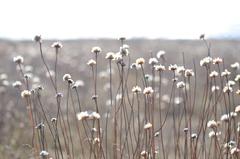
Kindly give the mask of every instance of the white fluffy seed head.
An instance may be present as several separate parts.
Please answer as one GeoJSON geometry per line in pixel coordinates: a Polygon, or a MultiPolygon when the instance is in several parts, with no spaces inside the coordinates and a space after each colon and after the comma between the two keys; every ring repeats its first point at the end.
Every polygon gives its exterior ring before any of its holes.
{"type": "Polygon", "coordinates": [[[148,123],[144,125],[144,130],[148,130],[148,129],[152,128],[152,125],[149,121],[148,123]]]}
{"type": "Polygon", "coordinates": [[[28,90],[23,90],[21,93],[21,97],[24,98],[30,97],[31,96],[31,92],[28,90]]]}
{"type": "Polygon", "coordinates": [[[71,75],[69,74],[64,74],[63,79],[63,81],[68,82],[69,79],[71,79],[71,75]]]}
{"type": "Polygon", "coordinates": [[[109,52],[107,53],[105,58],[111,60],[115,59],[114,58],[115,53],[111,52],[109,52]]]}
{"type": "Polygon", "coordinates": [[[23,64],[24,60],[22,56],[17,56],[13,58],[13,62],[17,64],[23,64]]]}
{"type": "Polygon", "coordinates": [[[96,65],[96,61],[92,59],[91,59],[87,62],[87,66],[88,65],[92,67],[95,65],[96,65]]]}
{"type": "Polygon", "coordinates": [[[153,87],[145,87],[143,91],[144,94],[146,95],[150,95],[155,91],[151,88],[153,87]]]}
{"type": "Polygon", "coordinates": [[[140,93],[142,91],[140,87],[139,86],[135,86],[132,88],[132,92],[135,93],[140,93]]]}
{"type": "Polygon", "coordinates": [[[145,59],[143,58],[139,58],[136,60],[136,64],[141,65],[143,65],[145,63],[145,59]]]}
{"type": "Polygon", "coordinates": [[[91,52],[97,54],[101,53],[101,51],[102,51],[100,47],[96,46],[92,48],[91,52]]]}
{"type": "Polygon", "coordinates": [[[60,43],[62,42],[55,42],[50,46],[57,49],[63,48],[62,47],[64,46],[60,43]]]}

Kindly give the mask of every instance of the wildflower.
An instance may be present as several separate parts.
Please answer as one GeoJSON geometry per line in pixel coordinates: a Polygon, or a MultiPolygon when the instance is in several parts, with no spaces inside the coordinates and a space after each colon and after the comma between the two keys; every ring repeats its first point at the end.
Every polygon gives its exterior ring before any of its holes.
{"type": "Polygon", "coordinates": [[[160,132],[156,132],[154,135],[154,137],[158,137],[160,134],[160,132]]]}
{"type": "Polygon", "coordinates": [[[234,141],[229,141],[229,142],[224,144],[224,148],[231,148],[236,146],[236,142],[234,141]]]}
{"type": "Polygon", "coordinates": [[[180,74],[185,72],[185,70],[184,66],[178,66],[177,69],[177,73],[179,73],[180,74]]]}
{"type": "Polygon", "coordinates": [[[19,81],[16,81],[11,85],[15,88],[20,88],[22,85],[23,84],[19,81]]]}
{"type": "Polygon", "coordinates": [[[100,117],[101,117],[99,113],[95,112],[91,112],[89,115],[89,119],[100,119],[100,117]]]}
{"type": "Polygon", "coordinates": [[[41,43],[42,41],[41,35],[37,35],[34,37],[34,41],[37,42],[41,43]]]}
{"type": "Polygon", "coordinates": [[[184,88],[185,87],[185,83],[182,81],[181,81],[176,84],[177,86],[177,88],[184,88]]]}
{"type": "Polygon", "coordinates": [[[121,47],[120,46],[120,51],[119,51],[122,56],[128,56],[129,52],[129,50],[128,52],[129,46],[125,44],[121,47]]]}
{"type": "Polygon", "coordinates": [[[143,91],[143,92],[145,95],[149,95],[153,93],[155,91],[151,88],[153,87],[145,87],[143,91]]]}
{"type": "Polygon", "coordinates": [[[212,61],[214,65],[217,64],[224,62],[223,61],[221,58],[217,57],[218,58],[214,58],[212,61]]]}
{"type": "Polygon", "coordinates": [[[58,98],[62,98],[63,97],[63,93],[57,93],[55,96],[58,98]]]}
{"type": "Polygon", "coordinates": [[[63,47],[63,45],[59,42],[55,42],[50,46],[57,49],[59,49],[63,47]]]}
{"type": "Polygon", "coordinates": [[[139,86],[135,86],[132,88],[132,92],[135,93],[140,93],[141,92],[141,88],[139,86]]]}
{"type": "Polygon", "coordinates": [[[229,115],[227,114],[225,114],[221,116],[221,121],[228,122],[229,120],[229,115]]]}
{"type": "Polygon", "coordinates": [[[51,122],[56,122],[58,120],[55,118],[51,118],[51,122]]]}
{"type": "Polygon", "coordinates": [[[187,133],[189,129],[188,128],[184,128],[183,130],[186,134],[187,133]]]}
{"type": "Polygon", "coordinates": [[[114,58],[114,55],[116,55],[112,52],[109,52],[107,53],[105,58],[111,60],[115,59],[114,58]]]}
{"type": "Polygon", "coordinates": [[[212,92],[218,91],[220,89],[219,86],[212,86],[211,91],[212,89],[212,92]]]}
{"type": "Polygon", "coordinates": [[[93,95],[92,98],[92,100],[96,100],[98,97],[98,95],[93,95]]]}
{"type": "Polygon", "coordinates": [[[49,155],[49,153],[47,151],[43,150],[40,152],[40,156],[44,158],[45,157],[49,155]]]}
{"type": "Polygon", "coordinates": [[[189,69],[186,69],[185,72],[185,77],[189,77],[194,76],[194,74],[193,70],[189,69]]]}
{"type": "Polygon", "coordinates": [[[141,156],[145,158],[146,156],[147,158],[147,153],[148,155],[147,151],[143,150],[141,153],[141,156]]]}
{"type": "Polygon", "coordinates": [[[24,98],[30,97],[31,93],[29,90],[23,90],[21,93],[21,97],[24,98]]]}
{"type": "Polygon", "coordinates": [[[141,65],[143,65],[145,63],[145,59],[143,58],[139,58],[136,60],[136,64],[141,65]]]}
{"type": "Polygon", "coordinates": [[[240,113],[240,105],[239,105],[235,107],[235,111],[236,113],[240,113]]]}
{"type": "Polygon", "coordinates": [[[208,56],[208,57],[203,58],[200,62],[200,66],[207,66],[212,62],[212,58],[208,56]]]}
{"type": "Polygon", "coordinates": [[[238,74],[237,76],[236,74],[235,80],[236,82],[240,82],[240,74],[238,74]]]}
{"type": "Polygon", "coordinates": [[[126,39],[126,37],[119,37],[118,40],[123,41],[127,40],[126,39]]]}
{"type": "Polygon", "coordinates": [[[74,82],[72,79],[69,79],[67,80],[68,84],[72,85],[74,82]]]}
{"type": "Polygon", "coordinates": [[[93,143],[94,144],[96,144],[100,143],[100,139],[98,138],[94,138],[93,143]]]}
{"type": "Polygon", "coordinates": [[[120,52],[116,52],[118,53],[115,53],[114,58],[115,61],[119,61],[123,59],[121,58],[123,58],[121,53],[120,52]]]}
{"type": "Polygon", "coordinates": [[[211,121],[208,121],[207,126],[209,128],[216,128],[217,126],[217,122],[213,120],[209,120],[211,121]]]}
{"type": "Polygon", "coordinates": [[[83,120],[88,118],[89,116],[88,112],[86,111],[82,112],[81,112],[77,114],[77,119],[79,120],[83,120]]]}
{"type": "Polygon", "coordinates": [[[231,64],[231,68],[236,69],[236,70],[239,69],[240,66],[238,62],[234,62],[236,63],[231,64]]]}
{"type": "Polygon", "coordinates": [[[149,121],[148,123],[144,125],[144,129],[146,130],[152,128],[152,125],[149,121]]]}
{"type": "Polygon", "coordinates": [[[157,57],[158,59],[162,58],[165,54],[166,52],[164,50],[160,50],[159,52],[158,50],[157,57]]]}
{"type": "Polygon", "coordinates": [[[192,133],[194,134],[191,134],[191,139],[196,139],[198,135],[196,133],[192,133]]]}
{"type": "Polygon", "coordinates": [[[172,65],[171,63],[170,66],[168,68],[170,71],[174,71],[178,69],[176,68],[178,68],[176,64],[172,65]]]}
{"type": "Polygon", "coordinates": [[[233,154],[231,155],[236,154],[240,152],[240,149],[236,147],[235,147],[231,149],[231,154],[233,154]]]}
{"type": "Polygon", "coordinates": [[[227,85],[223,88],[223,92],[225,93],[229,93],[233,91],[233,88],[227,85]]]}
{"type": "Polygon", "coordinates": [[[77,113],[77,118],[78,120],[91,119],[91,120],[96,119],[100,119],[100,114],[96,112],[89,111],[85,111],[83,112],[77,113]]]}
{"type": "Polygon", "coordinates": [[[22,56],[17,56],[13,58],[13,62],[17,64],[21,64],[25,61],[24,60],[22,56]]]}
{"type": "Polygon", "coordinates": [[[71,79],[71,75],[69,74],[65,74],[63,77],[63,81],[68,82],[69,79],[71,79]]]}
{"type": "Polygon", "coordinates": [[[165,66],[161,65],[155,65],[154,67],[156,71],[157,71],[161,72],[166,70],[165,66]]]}
{"type": "Polygon", "coordinates": [[[42,123],[40,123],[34,128],[39,129],[41,129],[45,127],[46,126],[42,123]]]}
{"type": "Polygon", "coordinates": [[[230,88],[231,87],[235,85],[235,82],[231,80],[229,80],[227,84],[230,88]]]}
{"type": "Polygon", "coordinates": [[[233,118],[235,118],[237,115],[237,113],[235,112],[230,112],[230,116],[233,118]]]}
{"type": "Polygon", "coordinates": [[[221,76],[227,76],[231,74],[231,72],[229,72],[226,68],[221,74],[221,76]]]}
{"type": "Polygon", "coordinates": [[[96,65],[96,61],[92,59],[90,59],[87,64],[88,65],[92,67],[95,65],[96,65]]]}
{"type": "Polygon", "coordinates": [[[91,52],[97,54],[98,54],[102,51],[100,47],[96,46],[94,47],[92,47],[91,52]]]}
{"type": "Polygon", "coordinates": [[[209,77],[213,78],[212,77],[214,78],[218,76],[218,72],[214,71],[212,71],[209,76],[209,77]]]}
{"type": "Polygon", "coordinates": [[[240,95],[240,91],[239,88],[236,92],[237,95],[240,95]]]}
{"type": "Polygon", "coordinates": [[[149,64],[152,65],[154,65],[158,63],[158,60],[155,58],[150,58],[149,60],[149,64]]]}
{"type": "Polygon", "coordinates": [[[208,135],[210,139],[211,138],[216,137],[222,134],[221,133],[221,132],[210,131],[208,135]]]}
{"type": "Polygon", "coordinates": [[[84,86],[84,82],[82,80],[79,80],[75,81],[74,85],[72,87],[73,89],[84,86]]]}

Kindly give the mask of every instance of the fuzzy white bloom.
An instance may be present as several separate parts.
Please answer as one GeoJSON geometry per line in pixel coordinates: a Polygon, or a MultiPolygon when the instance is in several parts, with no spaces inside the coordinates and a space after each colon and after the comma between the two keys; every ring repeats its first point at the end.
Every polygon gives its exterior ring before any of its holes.
{"type": "Polygon", "coordinates": [[[221,88],[218,86],[212,86],[211,91],[214,92],[219,90],[221,88]]]}
{"type": "Polygon", "coordinates": [[[69,74],[64,74],[63,79],[63,81],[68,82],[69,79],[71,79],[71,75],[69,74]]]}
{"type": "Polygon", "coordinates": [[[237,117],[237,113],[235,112],[230,112],[230,116],[233,118],[237,117]]]}
{"type": "Polygon", "coordinates": [[[230,65],[231,67],[231,68],[235,69],[239,69],[240,66],[238,62],[236,62],[230,65]]]}
{"type": "Polygon", "coordinates": [[[240,113],[240,105],[239,105],[235,107],[235,111],[236,113],[240,113]]]}
{"type": "Polygon", "coordinates": [[[164,71],[166,70],[165,66],[161,65],[155,65],[154,67],[156,71],[161,71],[159,72],[164,71]]]}
{"type": "Polygon", "coordinates": [[[100,117],[101,117],[99,113],[91,111],[82,111],[84,112],[77,113],[77,119],[79,120],[92,119],[90,120],[96,119],[100,119],[100,117]]]}
{"type": "Polygon", "coordinates": [[[238,75],[240,74],[236,75],[235,80],[236,82],[240,82],[240,75],[238,75]]]}
{"type": "Polygon", "coordinates": [[[149,95],[153,93],[155,91],[151,88],[153,87],[145,87],[143,91],[143,92],[145,95],[149,95]]]}
{"type": "Polygon", "coordinates": [[[214,65],[217,64],[224,62],[223,61],[221,58],[217,57],[218,58],[214,58],[212,61],[214,65]]]}
{"type": "Polygon", "coordinates": [[[224,94],[225,93],[229,93],[233,92],[233,88],[228,85],[226,85],[223,89],[224,94]]]}
{"type": "Polygon", "coordinates": [[[227,114],[223,114],[221,117],[221,121],[228,122],[229,120],[229,115],[227,114]]]}
{"type": "Polygon", "coordinates": [[[192,133],[191,136],[192,139],[195,139],[199,136],[195,133],[192,133]]]}
{"type": "Polygon", "coordinates": [[[216,77],[220,74],[218,72],[214,71],[212,71],[209,76],[209,77],[213,78],[211,77],[216,77]]]}
{"type": "Polygon", "coordinates": [[[229,142],[224,144],[224,148],[232,148],[236,146],[236,142],[234,141],[229,141],[229,142]]]}
{"type": "Polygon", "coordinates": [[[144,150],[142,151],[141,152],[141,156],[145,158],[147,157],[148,152],[144,150]]]}
{"type": "Polygon", "coordinates": [[[58,120],[55,118],[51,118],[51,122],[56,122],[58,120]]]}
{"type": "Polygon", "coordinates": [[[145,59],[143,58],[140,58],[136,59],[136,64],[141,65],[143,65],[145,63],[145,59]]]}
{"type": "Polygon", "coordinates": [[[43,157],[45,157],[49,155],[49,153],[47,151],[43,150],[40,152],[40,156],[43,157]]]}
{"type": "Polygon", "coordinates": [[[209,122],[208,120],[207,127],[210,128],[216,128],[217,126],[217,122],[214,120],[210,120],[209,122]]]}
{"type": "Polygon", "coordinates": [[[50,46],[57,49],[63,48],[62,47],[64,46],[60,43],[62,42],[55,42],[50,46]]]}
{"type": "Polygon", "coordinates": [[[16,81],[11,85],[15,88],[20,88],[22,85],[23,84],[19,81],[16,81]]]}
{"type": "Polygon", "coordinates": [[[72,87],[72,88],[76,88],[84,86],[84,82],[82,80],[79,80],[75,81],[75,82],[72,87]]]}
{"type": "Polygon", "coordinates": [[[210,57],[207,57],[203,58],[200,62],[200,66],[207,66],[212,62],[212,58],[210,57]]]}
{"type": "Polygon", "coordinates": [[[221,132],[216,132],[212,130],[213,131],[210,131],[208,135],[210,139],[211,138],[216,137],[221,135],[221,132]]]}
{"type": "Polygon", "coordinates": [[[135,86],[132,88],[132,92],[135,93],[140,93],[142,91],[140,87],[139,86],[135,86]]]}
{"type": "Polygon", "coordinates": [[[23,90],[21,93],[21,97],[23,98],[30,97],[31,96],[31,92],[28,90],[23,90]]]}
{"type": "Polygon", "coordinates": [[[115,53],[111,52],[108,52],[105,57],[106,59],[113,60],[114,58],[115,53]]]}
{"type": "Polygon", "coordinates": [[[115,62],[116,61],[122,60],[123,57],[121,53],[120,52],[116,52],[118,53],[115,53],[114,58],[115,62]]]}
{"type": "Polygon", "coordinates": [[[181,81],[176,84],[177,86],[177,88],[184,88],[185,87],[185,83],[182,81],[181,81]]]}
{"type": "Polygon", "coordinates": [[[98,54],[102,51],[100,47],[96,46],[92,48],[91,52],[97,54],[98,54]]]}
{"type": "Polygon", "coordinates": [[[87,63],[87,65],[92,66],[96,65],[96,61],[92,59],[90,59],[87,63]]]}
{"type": "Polygon", "coordinates": [[[122,56],[128,56],[129,54],[129,49],[128,51],[129,47],[128,45],[124,44],[124,45],[120,47],[120,51],[119,51],[122,56]]]}
{"type": "Polygon", "coordinates": [[[167,53],[163,50],[159,50],[161,51],[158,51],[157,55],[156,55],[159,60],[161,58],[167,53]]]}
{"type": "Polygon", "coordinates": [[[231,149],[231,153],[232,155],[237,154],[240,152],[240,149],[236,147],[235,147],[231,149]]]}
{"type": "Polygon", "coordinates": [[[22,56],[17,56],[13,58],[13,62],[17,64],[21,64],[25,61],[24,60],[22,56]]]}
{"type": "Polygon", "coordinates": [[[235,85],[237,83],[233,82],[235,81],[229,80],[227,84],[230,88],[231,87],[235,85]]]}
{"type": "Polygon", "coordinates": [[[100,139],[96,137],[95,139],[94,137],[93,144],[99,144],[100,143],[100,139]]]}
{"type": "Polygon", "coordinates": [[[226,68],[221,74],[221,76],[227,76],[231,74],[231,72],[229,72],[226,68]]]}
{"type": "Polygon", "coordinates": [[[240,91],[239,88],[236,92],[237,95],[240,95],[240,91]]]}
{"type": "Polygon", "coordinates": [[[189,77],[194,76],[194,73],[192,69],[186,69],[185,72],[185,77],[189,77]]]}
{"type": "Polygon", "coordinates": [[[144,129],[146,130],[152,128],[152,125],[149,121],[148,123],[144,125],[144,129]]]}
{"type": "Polygon", "coordinates": [[[172,64],[174,65],[170,64],[170,66],[167,68],[171,71],[176,71],[178,67],[176,64],[172,64]]]}
{"type": "Polygon", "coordinates": [[[152,65],[156,65],[158,62],[159,61],[155,58],[150,58],[149,60],[149,64],[152,65]]]}
{"type": "Polygon", "coordinates": [[[185,70],[184,66],[178,66],[177,69],[177,73],[181,74],[185,72],[185,70]]]}

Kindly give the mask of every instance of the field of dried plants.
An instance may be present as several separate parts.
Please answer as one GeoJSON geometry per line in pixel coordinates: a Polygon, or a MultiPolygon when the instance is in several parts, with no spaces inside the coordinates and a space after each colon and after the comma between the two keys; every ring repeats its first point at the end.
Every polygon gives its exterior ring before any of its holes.
{"type": "Polygon", "coordinates": [[[33,41],[20,41],[0,40],[0,53],[1,57],[0,70],[0,155],[2,159],[24,159],[28,158],[39,159],[160,159],[238,159],[240,152],[240,124],[239,120],[240,106],[240,67],[239,63],[240,41],[236,40],[207,40],[203,36],[195,40],[160,40],[138,39],[126,39],[122,37],[118,39],[112,39],[55,41],[44,39],[39,36],[35,36],[33,41]]]}

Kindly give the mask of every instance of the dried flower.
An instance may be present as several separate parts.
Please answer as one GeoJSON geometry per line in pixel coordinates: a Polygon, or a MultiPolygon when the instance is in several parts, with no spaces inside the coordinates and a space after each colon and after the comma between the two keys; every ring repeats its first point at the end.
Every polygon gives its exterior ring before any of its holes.
{"type": "Polygon", "coordinates": [[[233,92],[233,88],[228,85],[226,85],[223,89],[224,94],[225,93],[228,93],[233,92]]]}
{"type": "Polygon", "coordinates": [[[236,75],[235,79],[234,79],[236,82],[240,82],[240,75],[238,75],[240,74],[236,75]]]}
{"type": "Polygon", "coordinates": [[[219,64],[223,62],[223,60],[221,58],[217,57],[218,58],[214,58],[212,61],[214,65],[217,64],[219,64]]]}
{"type": "Polygon", "coordinates": [[[158,50],[157,57],[158,59],[162,58],[165,54],[166,52],[164,50],[160,50],[159,52],[158,50]]]}
{"type": "Polygon", "coordinates": [[[63,45],[59,42],[55,42],[50,46],[57,49],[59,49],[63,47],[63,45]]]}
{"type": "Polygon", "coordinates": [[[226,68],[221,74],[221,76],[227,76],[231,74],[231,72],[229,72],[226,68]]]}
{"type": "Polygon", "coordinates": [[[177,70],[178,71],[176,72],[180,74],[185,72],[185,70],[184,66],[178,66],[177,70]]]}
{"type": "Polygon", "coordinates": [[[239,69],[240,66],[238,62],[234,62],[236,63],[231,64],[231,68],[236,69],[236,70],[239,69]]]}
{"type": "Polygon", "coordinates": [[[24,98],[30,97],[31,93],[29,90],[23,90],[21,93],[21,97],[24,98]]]}
{"type": "Polygon", "coordinates": [[[144,125],[144,129],[146,130],[152,128],[152,125],[149,121],[148,123],[144,125]]]}
{"type": "Polygon", "coordinates": [[[203,58],[200,62],[200,66],[207,66],[212,62],[212,58],[208,56],[208,57],[203,58]]]}
{"type": "Polygon", "coordinates": [[[136,64],[141,65],[143,65],[145,63],[145,59],[143,58],[139,58],[136,60],[136,64]]]}
{"type": "Polygon", "coordinates": [[[44,158],[48,156],[49,154],[47,151],[43,150],[40,152],[40,156],[44,158]]]}
{"type": "Polygon", "coordinates": [[[213,78],[212,77],[214,78],[218,76],[218,72],[214,71],[212,71],[209,76],[209,77],[213,78]]]}
{"type": "Polygon", "coordinates": [[[184,88],[185,87],[185,83],[182,81],[181,81],[176,84],[177,86],[177,88],[184,88]]]}
{"type": "Polygon", "coordinates": [[[22,85],[23,84],[19,81],[16,81],[11,85],[15,88],[20,88],[22,85]]]}
{"type": "Polygon", "coordinates": [[[210,128],[216,128],[217,126],[217,122],[214,120],[210,120],[209,122],[208,120],[207,127],[210,128]]]}
{"type": "Polygon", "coordinates": [[[100,47],[96,46],[92,48],[91,52],[97,54],[98,54],[102,51],[100,47]]]}
{"type": "Polygon", "coordinates": [[[174,65],[170,64],[171,65],[167,68],[171,71],[173,71],[177,70],[178,67],[175,63],[174,65]]]}
{"type": "Polygon", "coordinates": [[[156,65],[158,62],[159,61],[155,58],[150,58],[149,60],[149,64],[152,65],[156,65]]]}
{"type": "Polygon", "coordinates": [[[25,61],[24,60],[22,56],[17,56],[13,58],[13,62],[17,64],[21,64],[25,61]]]}
{"type": "Polygon", "coordinates": [[[192,69],[186,69],[185,72],[185,77],[189,77],[194,76],[194,73],[192,69]]]}
{"type": "Polygon", "coordinates": [[[114,55],[116,55],[112,52],[109,52],[107,53],[105,58],[111,60],[115,59],[114,58],[114,55]]]}
{"type": "Polygon", "coordinates": [[[63,79],[63,81],[68,82],[69,79],[71,79],[71,75],[69,74],[64,74],[63,79]]]}
{"type": "Polygon", "coordinates": [[[166,70],[165,66],[164,66],[160,64],[161,65],[156,65],[154,66],[155,70],[161,72],[166,70]]]}
{"type": "Polygon", "coordinates": [[[211,91],[212,89],[212,92],[218,91],[220,88],[219,86],[212,86],[211,91]]]}
{"type": "Polygon", "coordinates": [[[144,88],[143,92],[145,95],[149,95],[153,93],[155,91],[151,88],[153,87],[147,87],[145,88],[144,88]]]}
{"type": "Polygon", "coordinates": [[[87,64],[88,65],[92,67],[95,65],[96,65],[96,61],[92,59],[90,59],[87,64]]]}
{"type": "Polygon", "coordinates": [[[195,133],[192,133],[191,135],[191,139],[195,139],[199,136],[195,133]]]}
{"type": "Polygon", "coordinates": [[[34,37],[34,41],[37,42],[41,43],[42,41],[41,35],[37,35],[34,37]]]}
{"type": "Polygon", "coordinates": [[[135,93],[140,93],[142,91],[140,87],[139,86],[135,86],[132,88],[132,92],[135,93]]]}

